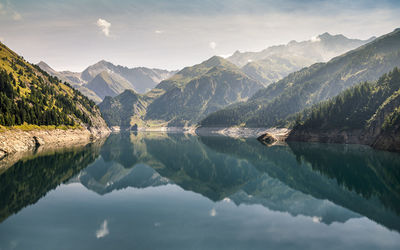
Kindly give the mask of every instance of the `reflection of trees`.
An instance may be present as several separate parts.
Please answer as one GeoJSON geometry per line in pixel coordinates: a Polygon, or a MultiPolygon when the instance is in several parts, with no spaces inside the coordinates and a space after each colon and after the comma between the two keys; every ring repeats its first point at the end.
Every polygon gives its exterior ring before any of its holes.
{"type": "Polygon", "coordinates": [[[260,171],[265,173],[274,178],[278,179],[293,189],[309,194],[318,199],[326,199],[376,221],[392,229],[400,230],[400,219],[398,215],[400,206],[399,187],[399,165],[400,155],[392,153],[376,151],[368,148],[354,145],[333,145],[304,143],[300,144],[290,144],[290,147],[282,146],[265,147],[255,140],[240,140],[227,138],[223,139],[216,137],[202,137],[201,141],[210,148],[242,159],[246,159],[260,171]],[[347,147],[346,151],[337,150],[341,147],[347,147]]]}
{"type": "Polygon", "coordinates": [[[373,150],[368,147],[359,145],[324,145],[309,143],[290,143],[290,147],[296,156],[300,161],[307,162],[311,165],[312,169],[321,173],[329,178],[334,178],[337,182],[339,186],[343,186],[350,191],[354,191],[368,199],[375,197],[379,198],[383,204],[400,215],[400,155],[393,153],[373,150]]]}
{"type": "Polygon", "coordinates": [[[9,216],[17,212],[28,205],[35,203],[49,191],[55,188],[60,184],[65,182],[96,159],[99,154],[99,149],[100,145],[89,144],[87,146],[41,156],[30,159],[19,161],[0,175],[0,222],[4,220],[9,216]]]}

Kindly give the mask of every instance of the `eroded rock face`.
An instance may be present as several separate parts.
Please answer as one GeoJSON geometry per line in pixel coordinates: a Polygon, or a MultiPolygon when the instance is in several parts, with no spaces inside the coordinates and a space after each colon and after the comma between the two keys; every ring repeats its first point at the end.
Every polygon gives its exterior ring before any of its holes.
{"type": "Polygon", "coordinates": [[[48,130],[39,130],[25,131],[14,129],[16,130],[11,129],[0,133],[0,159],[16,153],[36,150],[39,148],[48,147],[50,148],[67,147],[79,144],[85,144],[102,137],[106,137],[108,135],[107,130],[98,130],[94,133],[88,129],[82,128],[80,129],[74,129],[64,130],[60,129],[48,130]]]}

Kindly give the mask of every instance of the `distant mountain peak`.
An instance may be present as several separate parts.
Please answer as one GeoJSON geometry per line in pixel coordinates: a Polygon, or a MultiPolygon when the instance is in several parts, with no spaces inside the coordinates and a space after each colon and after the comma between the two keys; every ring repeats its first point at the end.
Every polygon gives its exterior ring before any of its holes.
{"type": "Polygon", "coordinates": [[[42,66],[41,65],[45,66],[50,67],[46,62],[42,61],[38,62],[40,63],[37,63],[38,66],[42,66]]]}
{"type": "Polygon", "coordinates": [[[39,61],[41,62],[37,63],[37,67],[38,66],[43,70],[53,75],[56,75],[57,72],[52,68],[45,62],[43,61],[39,61]]]}
{"type": "Polygon", "coordinates": [[[333,35],[329,34],[331,33],[325,32],[323,33],[319,35],[318,34],[318,38],[325,39],[333,37],[333,35]]]}
{"type": "Polygon", "coordinates": [[[137,96],[138,94],[138,93],[131,89],[127,89],[125,90],[119,95],[124,96],[131,96],[129,95],[137,96]]]}
{"type": "Polygon", "coordinates": [[[207,65],[211,65],[216,66],[222,64],[225,60],[225,59],[219,56],[214,56],[210,58],[202,63],[203,64],[207,65]]]}

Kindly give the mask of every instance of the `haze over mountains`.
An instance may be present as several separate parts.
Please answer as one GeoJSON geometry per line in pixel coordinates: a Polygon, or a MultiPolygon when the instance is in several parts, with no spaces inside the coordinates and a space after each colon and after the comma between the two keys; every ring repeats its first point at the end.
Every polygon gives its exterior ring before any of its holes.
{"type": "Polygon", "coordinates": [[[143,96],[128,91],[113,99],[107,99],[99,106],[110,126],[130,127],[135,124],[139,126],[172,126],[181,127],[194,125],[207,115],[231,104],[246,100],[259,90],[276,80],[297,69],[319,60],[323,60],[339,53],[356,47],[369,41],[365,41],[354,39],[349,39],[341,35],[332,36],[326,33],[319,36],[313,41],[297,42],[293,41],[287,45],[271,47],[261,52],[249,52],[243,53],[237,52],[229,58],[213,57],[203,63],[190,67],[186,67],[170,78],[163,81],[152,90],[143,96]],[[257,61],[247,64],[240,68],[244,62],[255,59],[264,65],[259,71],[271,76],[269,80],[246,70],[257,61]]]}
{"type": "MultiPolygon", "coordinates": [[[[332,36],[326,32],[309,41],[298,42],[292,41],[286,45],[274,46],[259,52],[237,52],[227,59],[215,56],[199,64],[185,68],[177,72],[140,68],[130,69],[103,61],[89,67],[81,73],[65,72],[56,72],[43,62],[39,64],[42,68],[64,80],[73,81],[76,87],[89,96],[94,96],[98,100],[105,99],[98,106],[108,126],[127,129],[171,127],[188,127],[200,125],[202,127],[261,127],[292,126],[296,115],[300,112],[306,117],[312,113],[306,108],[339,95],[343,91],[364,81],[376,81],[379,77],[400,66],[400,28],[383,36],[366,40],[349,39],[341,35],[332,36]],[[288,73],[309,64],[313,65],[289,74],[288,73]],[[141,78],[139,87],[133,86],[133,82],[141,78]],[[347,52],[333,58],[329,59],[342,52],[347,52]],[[145,86],[154,86],[150,91],[145,86]],[[275,81],[287,74],[288,75],[280,80],[275,81]],[[321,62],[330,59],[327,63],[321,62]]],[[[395,103],[390,112],[397,110],[396,102],[381,100],[380,103],[395,103]]],[[[397,89],[393,89],[387,97],[396,95],[397,89]]],[[[381,126],[387,114],[379,119],[381,126]]],[[[390,144],[387,148],[398,148],[390,144]]],[[[366,94],[373,95],[373,91],[366,94]]]]}
{"type": "Polygon", "coordinates": [[[314,104],[328,99],[337,95],[342,91],[363,81],[375,81],[382,75],[390,71],[395,67],[400,67],[400,28],[386,35],[384,35],[365,45],[332,59],[326,63],[318,63],[291,74],[279,81],[259,91],[246,102],[238,103],[211,114],[201,122],[201,125],[211,127],[244,125],[250,127],[266,127],[284,125],[286,120],[296,113],[314,104]]]}
{"type": "Polygon", "coordinates": [[[264,87],[262,84],[246,75],[237,67],[223,58],[215,56],[200,64],[184,68],[168,80],[163,81],[152,90],[144,95],[139,95],[129,90],[114,98],[106,98],[99,106],[105,118],[110,126],[117,126],[128,128],[136,124],[139,126],[175,126],[180,127],[194,125],[202,118],[208,114],[235,102],[246,100],[258,90],[264,87]]]}
{"type": "Polygon", "coordinates": [[[226,59],[242,68],[243,72],[257,80],[262,82],[267,85],[284,77],[293,72],[317,62],[325,62],[348,51],[370,42],[376,38],[374,36],[366,40],[350,39],[340,34],[336,35],[332,35],[326,32],[311,39],[312,40],[298,42],[294,40],[285,45],[271,46],[259,52],[241,52],[237,51],[231,56],[226,59]]]}
{"type": "Polygon", "coordinates": [[[102,101],[105,96],[115,96],[123,92],[124,90],[129,89],[136,91],[138,93],[144,93],[155,87],[159,82],[172,76],[176,72],[167,70],[144,68],[146,67],[129,68],[118,65],[117,66],[109,62],[103,60],[88,67],[82,72],[76,72],[64,71],[58,72],[53,69],[43,61],[39,62],[38,66],[53,76],[70,83],[84,94],[98,103],[102,101]]]}

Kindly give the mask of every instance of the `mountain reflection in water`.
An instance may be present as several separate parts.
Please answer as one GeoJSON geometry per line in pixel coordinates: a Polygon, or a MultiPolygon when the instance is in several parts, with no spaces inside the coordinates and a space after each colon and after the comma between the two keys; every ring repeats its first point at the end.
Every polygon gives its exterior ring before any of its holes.
{"type": "MultiPolygon", "coordinates": [[[[376,151],[364,146],[352,145],[335,145],[304,143],[291,143],[287,145],[267,147],[252,139],[236,139],[225,137],[202,137],[179,134],[147,133],[113,134],[103,143],[92,144],[78,149],[33,157],[18,162],[0,174],[0,222],[0,233],[7,229],[7,222],[17,217],[32,204],[40,205],[42,198],[62,183],[67,187],[79,182],[87,189],[93,191],[106,199],[109,194],[122,192],[128,188],[143,189],[174,186],[200,195],[213,203],[230,202],[240,207],[258,205],[272,211],[288,213],[293,217],[304,216],[327,225],[335,223],[345,223],[351,219],[366,218],[396,232],[400,232],[400,155],[388,152],[376,151]]],[[[97,223],[97,234],[105,238],[111,237],[111,223],[107,218],[97,223]]],[[[213,207],[208,213],[211,217],[220,215],[213,207]]],[[[8,248],[0,243],[0,248],[8,248]]],[[[1,241],[6,241],[3,234],[1,241]]],[[[154,223],[160,227],[160,222],[154,223]]]]}

